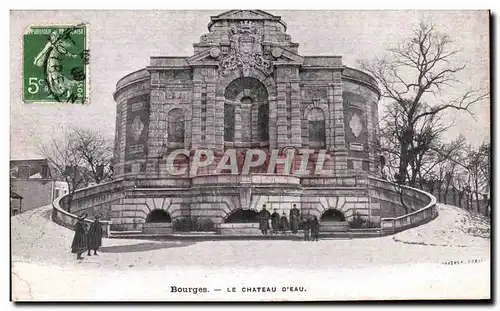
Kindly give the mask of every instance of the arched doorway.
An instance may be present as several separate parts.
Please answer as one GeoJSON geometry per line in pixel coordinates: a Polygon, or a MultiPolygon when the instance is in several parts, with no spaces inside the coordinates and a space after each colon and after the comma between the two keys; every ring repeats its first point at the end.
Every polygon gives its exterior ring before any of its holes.
{"type": "Polygon", "coordinates": [[[322,215],[320,219],[321,222],[345,222],[346,220],[345,215],[341,212],[337,210],[333,209],[327,209],[322,215]]]}
{"type": "Polygon", "coordinates": [[[247,210],[239,209],[234,211],[233,211],[229,216],[225,218],[224,223],[258,223],[259,221],[258,217],[258,213],[252,210],[247,210]]]}
{"type": "Polygon", "coordinates": [[[346,218],[344,214],[338,210],[334,209],[328,209],[321,215],[320,220],[320,231],[324,233],[340,232],[344,232],[348,230],[348,224],[346,218]]]}
{"type": "Polygon", "coordinates": [[[146,223],[171,223],[171,218],[169,214],[166,211],[158,209],[155,209],[149,213],[146,219],[146,223]]]}
{"type": "Polygon", "coordinates": [[[230,213],[223,221],[219,227],[221,234],[238,235],[244,234],[245,235],[249,234],[252,235],[259,234],[259,222],[258,213],[253,210],[249,210],[237,209],[230,213]]]}
{"type": "Polygon", "coordinates": [[[159,209],[152,210],[147,216],[145,222],[143,225],[143,232],[149,234],[168,234],[172,232],[172,220],[170,214],[163,210],[159,209]]]}
{"type": "Polygon", "coordinates": [[[224,104],[224,140],[226,145],[231,146],[236,142],[242,147],[249,148],[259,146],[265,146],[269,144],[269,113],[268,92],[266,87],[262,82],[255,78],[251,77],[241,77],[233,80],[226,88],[224,94],[225,101],[224,104]]]}

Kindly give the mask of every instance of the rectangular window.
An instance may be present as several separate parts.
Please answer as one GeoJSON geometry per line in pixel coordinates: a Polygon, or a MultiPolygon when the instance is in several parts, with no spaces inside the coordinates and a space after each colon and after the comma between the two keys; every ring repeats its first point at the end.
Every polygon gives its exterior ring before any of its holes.
{"type": "Polygon", "coordinates": [[[41,174],[42,178],[49,178],[49,172],[48,165],[42,165],[42,167],[41,174]]]}
{"type": "Polygon", "coordinates": [[[18,168],[18,174],[19,178],[25,178],[25,179],[29,178],[30,174],[30,166],[28,165],[19,165],[18,168]]]}

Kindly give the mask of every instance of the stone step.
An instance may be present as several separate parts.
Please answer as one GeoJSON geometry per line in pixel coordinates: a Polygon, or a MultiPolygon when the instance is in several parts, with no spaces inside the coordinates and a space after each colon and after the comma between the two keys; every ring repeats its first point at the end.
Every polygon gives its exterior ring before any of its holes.
{"type": "MultiPolygon", "coordinates": [[[[288,232],[284,234],[279,233],[276,235],[262,235],[260,231],[256,232],[229,232],[222,234],[214,232],[178,232],[162,233],[156,232],[148,233],[137,231],[126,231],[122,232],[114,231],[110,231],[110,238],[144,239],[159,240],[197,240],[201,241],[206,240],[264,240],[268,239],[277,240],[303,240],[303,233],[300,229],[297,234],[292,234],[288,232]]],[[[319,235],[320,239],[340,239],[367,238],[378,237],[382,236],[379,230],[369,229],[371,230],[362,230],[339,232],[320,232],[319,235]]]]}
{"type": "Polygon", "coordinates": [[[144,233],[149,234],[147,233],[159,234],[166,233],[164,234],[172,233],[173,231],[171,227],[148,227],[144,227],[144,233]]]}

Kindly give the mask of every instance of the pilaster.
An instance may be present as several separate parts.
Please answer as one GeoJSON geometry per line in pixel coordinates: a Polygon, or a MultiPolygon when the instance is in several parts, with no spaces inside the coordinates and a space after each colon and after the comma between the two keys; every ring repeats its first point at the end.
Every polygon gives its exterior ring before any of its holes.
{"type": "Polygon", "coordinates": [[[344,112],[343,105],[343,99],[342,95],[343,91],[341,76],[341,71],[335,71],[333,77],[333,106],[334,128],[334,134],[333,139],[335,168],[338,170],[342,170],[347,169],[347,152],[345,138],[344,112]]]}
{"type": "MultiPolygon", "coordinates": [[[[300,97],[300,85],[298,79],[295,79],[290,82],[290,87],[291,121],[290,119],[291,125],[291,145],[298,148],[301,147],[302,142],[301,131],[301,120],[300,97]]],[[[293,69],[297,70],[296,68],[293,69]]]]}
{"type": "Polygon", "coordinates": [[[269,137],[270,149],[278,148],[277,147],[277,98],[274,96],[270,96],[268,97],[269,103],[269,137]]]}
{"type": "Polygon", "coordinates": [[[191,125],[192,131],[191,135],[192,139],[191,143],[192,149],[196,149],[202,146],[201,123],[201,98],[202,86],[203,82],[200,80],[194,80],[193,83],[193,93],[192,114],[192,118],[191,125]]]}
{"type": "Polygon", "coordinates": [[[215,129],[214,132],[214,147],[217,153],[224,153],[224,97],[215,97],[215,106],[214,117],[215,115],[214,124],[215,129]]]}

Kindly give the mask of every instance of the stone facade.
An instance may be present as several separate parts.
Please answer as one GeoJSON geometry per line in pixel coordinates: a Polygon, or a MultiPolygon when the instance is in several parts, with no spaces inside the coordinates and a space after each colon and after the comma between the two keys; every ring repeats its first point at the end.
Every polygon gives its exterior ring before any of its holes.
{"type": "MultiPolygon", "coordinates": [[[[184,216],[196,216],[209,218],[217,225],[223,223],[230,214],[240,209],[259,211],[264,203],[271,210],[287,213],[294,203],[306,215],[322,216],[325,211],[332,209],[340,211],[348,221],[356,212],[376,224],[380,224],[380,204],[371,202],[368,186],[368,175],[378,175],[377,151],[374,146],[378,133],[378,102],[380,94],[374,79],[363,72],[343,66],[341,56],[299,56],[298,51],[299,44],[292,41],[281,18],[262,11],[234,10],[212,17],[207,32],[194,45],[194,55],[189,57],[151,57],[150,66],[123,77],[118,83],[114,96],[117,106],[114,166],[116,178],[131,181],[135,187],[126,190],[126,195],[111,206],[110,220],[122,230],[143,230],[147,215],[154,209],[163,209],[174,219],[184,216]],[[323,168],[331,171],[326,175],[295,176],[282,174],[281,167],[271,174],[255,171],[248,175],[211,174],[210,170],[174,176],[168,172],[166,154],[180,148],[194,151],[201,148],[212,150],[217,164],[226,150],[233,148],[238,152],[249,149],[280,150],[280,156],[292,148],[300,160],[302,148],[328,150],[323,168]]],[[[191,156],[174,165],[190,168],[193,160],[191,156]]]]}

